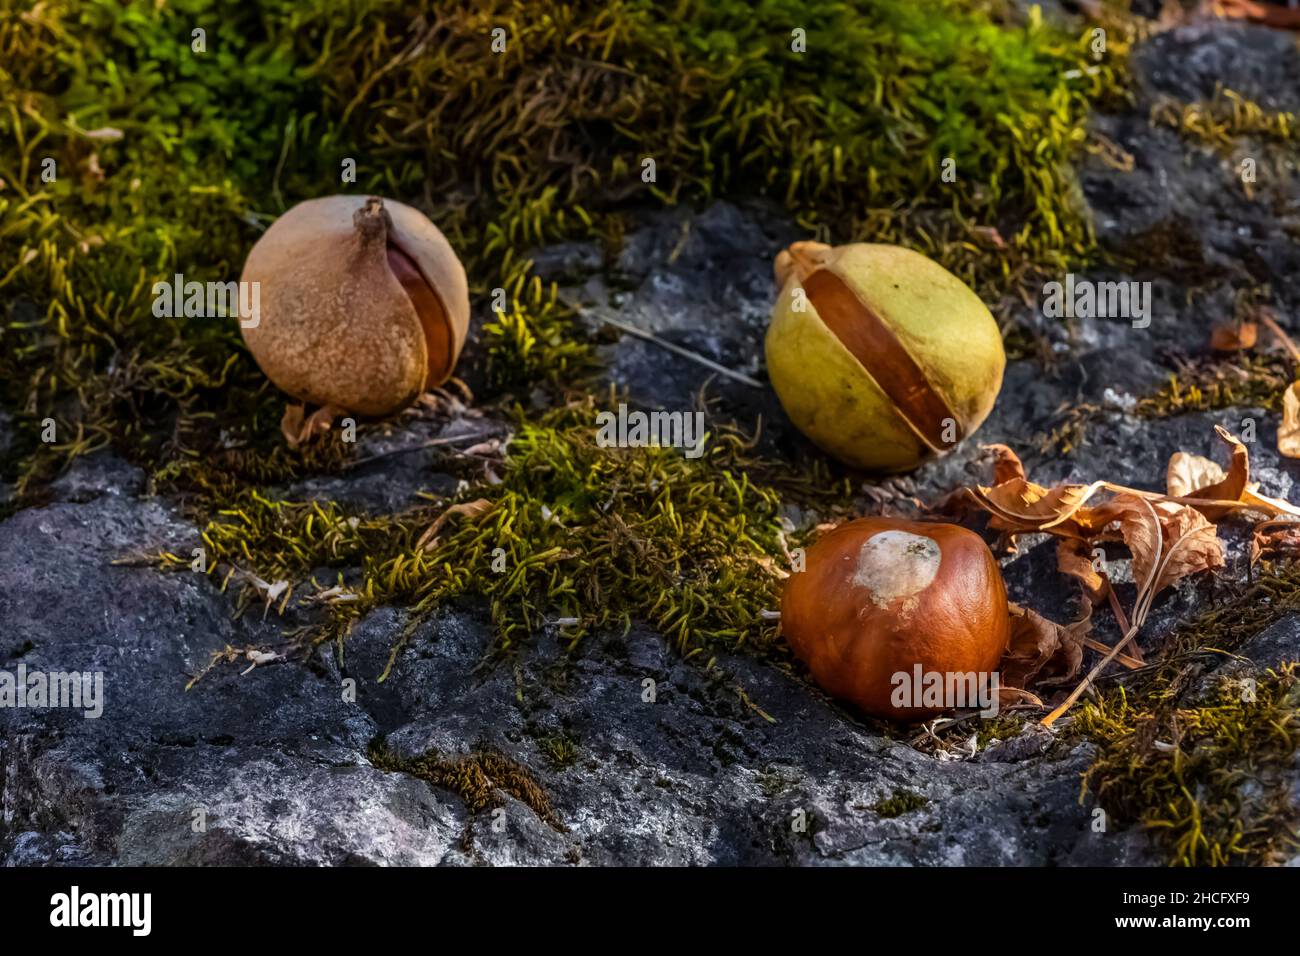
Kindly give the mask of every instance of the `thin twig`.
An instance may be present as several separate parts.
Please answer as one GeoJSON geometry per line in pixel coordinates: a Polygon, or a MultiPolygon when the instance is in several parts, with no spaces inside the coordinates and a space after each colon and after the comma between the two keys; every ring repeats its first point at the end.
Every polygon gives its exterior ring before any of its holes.
{"type": "MultiPolygon", "coordinates": [[[[1119,601],[1118,596],[1108,579],[1107,584],[1108,596],[1112,611],[1119,625],[1120,633],[1126,633],[1130,627],[1130,623],[1119,601]]],[[[1141,664],[1146,664],[1139,646],[1135,644],[1133,657],[1141,664]]],[[[1108,646],[1103,646],[1100,650],[1109,650],[1108,646]]]]}
{"type": "Polygon", "coordinates": [[[1265,312],[1261,311],[1258,316],[1258,320],[1268,328],[1282,343],[1286,348],[1295,362],[1300,363],[1300,349],[1274,319],[1265,312]]]}
{"type": "MultiPolygon", "coordinates": [[[[1103,642],[1090,637],[1082,637],[1081,642],[1086,646],[1094,651],[1103,652],[1109,652],[1112,648],[1103,642]]],[[[1135,670],[1146,666],[1144,662],[1138,660],[1126,654],[1120,654],[1115,658],[1127,668],[1135,670]]]]}
{"type": "MultiPolygon", "coordinates": [[[[1104,669],[1136,636],[1145,618],[1143,599],[1149,590],[1153,590],[1164,562],[1157,560],[1153,563],[1149,576],[1139,589],[1135,604],[1132,624],[1125,635],[1076,687],[1064,701],[1041,721],[1042,726],[1049,728],[1063,715],[1067,712],[1104,669]]],[[[1144,499],[1139,499],[1146,505],[1153,523],[1156,544],[1155,554],[1160,555],[1163,545],[1163,531],[1154,508],[1144,499]]],[[[1174,548],[1168,553],[1172,555],[1174,548]]]]}
{"type": "Polygon", "coordinates": [[[1107,580],[1107,589],[1112,611],[1118,623],[1121,633],[1126,633],[1130,625],[1127,617],[1121,605],[1112,585],[1107,580]]]}
{"type": "Polygon", "coordinates": [[[1062,716],[1067,712],[1084,692],[1095,680],[1109,663],[1118,656],[1137,634],[1138,628],[1134,626],[1088,674],[1062,703],[1041,721],[1042,726],[1049,728],[1062,716]]]}
{"type": "Polygon", "coordinates": [[[657,345],[667,350],[698,363],[718,373],[756,388],[765,388],[762,383],[751,377],[719,364],[703,356],[622,321],[605,316],[601,316],[602,321],[634,336],[657,345]]]}
{"type": "Polygon", "coordinates": [[[347,470],[382,459],[426,449],[456,444],[467,441],[501,437],[490,433],[478,433],[451,437],[433,439],[416,445],[393,449],[362,458],[352,460],[342,466],[342,470],[347,470]]]}

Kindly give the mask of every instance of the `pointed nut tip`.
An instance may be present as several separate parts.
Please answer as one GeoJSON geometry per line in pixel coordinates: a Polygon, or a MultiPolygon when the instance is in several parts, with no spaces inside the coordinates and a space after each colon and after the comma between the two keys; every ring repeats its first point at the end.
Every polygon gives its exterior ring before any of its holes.
{"type": "Polygon", "coordinates": [[[801,281],[813,272],[827,263],[833,250],[833,246],[815,241],[799,241],[793,243],[777,257],[778,280],[784,285],[784,278],[781,278],[782,262],[786,263],[783,277],[787,278],[792,274],[801,281]]]}
{"type": "Polygon", "coordinates": [[[353,216],[354,226],[364,241],[368,242],[377,238],[382,240],[386,237],[389,224],[388,214],[384,207],[382,198],[375,196],[369,196],[364,205],[356,210],[353,216]]]}

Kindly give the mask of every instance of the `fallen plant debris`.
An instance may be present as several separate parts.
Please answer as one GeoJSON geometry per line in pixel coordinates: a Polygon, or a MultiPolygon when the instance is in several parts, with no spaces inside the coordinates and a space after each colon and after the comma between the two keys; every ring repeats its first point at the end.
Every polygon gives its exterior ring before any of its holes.
{"type": "Polygon", "coordinates": [[[1284,391],[1282,416],[1278,427],[1277,446],[1280,453],[1289,458],[1300,458],[1300,383],[1293,383],[1284,391]]]}
{"type": "Polygon", "coordinates": [[[286,406],[281,422],[281,431],[289,447],[295,448],[329,432],[335,419],[345,413],[342,409],[331,406],[319,407],[308,415],[304,406],[290,401],[286,406]]]}
{"type": "Polygon", "coordinates": [[[1082,665],[1084,642],[1091,624],[1090,616],[1067,625],[1060,625],[1029,609],[1009,602],[1008,607],[1011,617],[1011,641],[999,667],[1002,685],[1014,688],[1026,688],[1030,683],[1055,684],[1070,680],[1082,665]]]}
{"type": "MultiPolygon", "coordinates": [[[[1219,425],[1215,434],[1231,449],[1231,463],[1226,471],[1212,460],[1184,452],[1174,453],[1166,470],[1166,493],[1139,490],[1103,480],[1045,488],[1029,480],[1019,457],[1006,445],[987,446],[994,460],[993,485],[966,489],[953,504],[959,506],[963,497],[990,513],[989,528],[1002,532],[1010,544],[1021,534],[1044,533],[1058,537],[1058,570],[1078,581],[1090,608],[1109,596],[1123,635],[1075,688],[1041,722],[1049,727],[1064,715],[1111,661],[1122,656],[1142,629],[1157,595],[1183,578],[1225,567],[1224,550],[1214,523],[1232,515],[1262,515],[1272,519],[1271,528],[1300,519],[1300,510],[1287,502],[1262,495],[1251,481],[1247,446],[1219,425]],[[1137,592],[1131,612],[1126,615],[1115,598],[1100,545],[1122,543],[1130,553],[1137,592]],[[1111,497],[1094,504],[1099,494],[1111,497]]],[[[1055,665],[1068,679],[1078,670],[1088,617],[1064,628],[1015,607],[1013,650],[1003,662],[1020,681],[1030,683],[1050,660],[1064,661],[1055,665]]],[[[1275,531],[1259,547],[1285,539],[1275,531]]]]}
{"type": "Polygon", "coordinates": [[[1210,342],[1210,347],[1213,351],[1231,353],[1253,348],[1257,342],[1258,332],[1258,323],[1247,321],[1226,323],[1215,326],[1212,330],[1210,342]]]}

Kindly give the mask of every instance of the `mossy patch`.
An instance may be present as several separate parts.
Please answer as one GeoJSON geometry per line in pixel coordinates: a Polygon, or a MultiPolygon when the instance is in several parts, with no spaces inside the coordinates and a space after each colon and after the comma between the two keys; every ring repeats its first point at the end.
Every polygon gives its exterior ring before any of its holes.
{"type": "Polygon", "coordinates": [[[1297,749],[1300,745],[1300,685],[1291,665],[1245,685],[1223,680],[1212,701],[1187,707],[1134,704],[1123,690],[1081,707],[1073,726],[1096,743],[1100,753],[1084,777],[1084,785],[1111,814],[1144,827],[1165,850],[1171,863],[1186,866],[1276,863],[1300,846],[1300,832],[1292,793],[1297,749]]]}
{"type": "Polygon", "coordinates": [[[1269,569],[1223,604],[1179,626],[1166,640],[1160,658],[1141,670],[1115,675],[1115,686],[1080,706],[1069,728],[1070,739],[1085,737],[1097,743],[1098,755],[1084,777],[1084,786],[1118,821],[1147,828],[1174,865],[1255,864],[1273,862],[1299,844],[1299,821],[1291,794],[1297,751],[1300,747],[1300,686],[1293,664],[1247,679],[1213,675],[1213,669],[1248,639],[1300,607],[1300,568],[1282,566],[1269,569]],[[1208,693],[1196,693],[1200,682],[1215,682],[1208,693]]]}
{"type": "Polygon", "coordinates": [[[926,797],[907,789],[898,789],[893,792],[890,797],[879,800],[869,808],[880,816],[886,818],[896,818],[905,814],[919,809],[929,802],[926,797]]]}
{"type": "Polygon", "coordinates": [[[1166,383],[1161,389],[1140,399],[1134,412],[1143,417],[1158,418],[1179,414],[1233,408],[1263,408],[1280,413],[1284,392],[1295,378],[1289,360],[1279,355],[1243,353],[1230,357],[1204,357],[1178,361],[1178,371],[1170,374],[1166,383]]]}
{"type": "MultiPolygon", "coordinates": [[[[500,287],[526,299],[527,249],[558,238],[590,235],[616,247],[630,208],[763,192],[785,203],[810,231],[823,226],[833,238],[909,242],[998,297],[1035,267],[1059,268],[1092,253],[1091,233],[1069,164],[1085,146],[1089,101],[1118,93],[1129,30],[1112,24],[1107,55],[1095,59],[1086,32],[1071,37],[1006,4],[967,0],[678,1],[669,13],[649,0],[527,4],[513,0],[441,4],[436,17],[404,0],[338,4],[324,0],[190,0],[174,3],[53,0],[33,8],[0,10],[0,137],[15,146],[0,156],[0,401],[17,414],[20,437],[49,417],[58,424],[57,442],[23,441],[18,492],[29,503],[72,457],[110,444],[160,477],[229,447],[269,452],[284,401],[260,376],[229,317],[154,317],[151,286],[178,273],[196,281],[231,280],[265,224],[298,200],[339,191],[374,191],[421,205],[450,236],[467,265],[476,302],[500,287]],[[342,162],[357,160],[357,183],[341,182],[342,162]],[[505,30],[505,51],[491,50],[494,28],[505,30]],[[806,31],[807,53],[794,50],[796,30],[806,31]],[[655,160],[655,181],[643,179],[646,158],[655,160]],[[192,46],[194,29],[205,30],[204,49],[192,46]],[[942,177],[951,158],[957,179],[942,177]]],[[[535,309],[509,309],[485,324],[490,376],[498,388],[573,375],[586,361],[581,337],[562,311],[534,296],[535,309]]]]}
{"type": "Polygon", "coordinates": [[[1013,738],[1019,735],[1026,725],[1026,719],[1022,716],[1014,714],[1000,714],[1000,715],[979,720],[975,728],[977,748],[981,750],[992,743],[1013,738]]]}
{"type": "MultiPolygon", "coordinates": [[[[471,488],[458,497],[390,516],[359,517],[326,502],[285,502],[252,491],[215,514],[202,533],[212,572],[229,580],[233,570],[245,584],[245,603],[258,594],[248,575],[266,582],[299,582],[312,568],[359,565],[360,583],[329,600],[327,618],[309,631],[311,641],[342,640],[359,618],[380,605],[409,606],[413,612],[407,635],[447,602],[470,594],[486,600],[501,652],[549,627],[572,645],[592,631],[626,629],[634,619],[650,623],[689,658],[711,646],[771,648],[776,626],[767,613],[779,608],[780,569],[788,563],[781,511],[783,496],[819,504],[829,516],[851,499],[850,486],[817,473],[802,474],[754,457],[749,437],[722,427],[707,440],[702,458],[691,460],[675,448],[602,448],[597,441],[596,405],[589,398],[548,413],[535,423],[520,418],[499,483],[471,488]],[[445,511],[450,515],[433,540],[420,541],[425,531],[445,511]]],[[[188,555],[164,554],[164,565],[189,565],[188,555]]]]}
{"type": "Polygon", "coordinates": [[[471,812],[476,814],[504,805],[503,793],[525,803],[541,819],[557,831],[565,832],[565,827],[552,806],[549,797],[528,769],[491,748],[480,748],[467,755],[455,757],[445,757],[432,752],[413,758],[399,758],[379,740],[372,742],[367,751],[368,758],[375,767],[386,772],[403,772],[417,777],[433,785],[451,790],[462,798],[471,812]]]}
{"type": "Polygon", "coordinates": [[[579,753],[579,744],[575,738],[563,732],[540,737],[537,741],[538,748],[549,761],[554,769],[561,770],[570,767],[577,761],[579,753]]]}
{"type": "Polygon", "coordinates": [[[1290,143],[1300,139],[1300,129],[1296,115],[1290,112],[1271,110],[1232,90],[1220,86],[1209,99],[1195,102],[1182,102],[1163,97],[1152,106],[1151,123],[1174,129],[1185,136],[1221,150],[1229,150],[1242,136],[1277,143],[1290,143]]]}

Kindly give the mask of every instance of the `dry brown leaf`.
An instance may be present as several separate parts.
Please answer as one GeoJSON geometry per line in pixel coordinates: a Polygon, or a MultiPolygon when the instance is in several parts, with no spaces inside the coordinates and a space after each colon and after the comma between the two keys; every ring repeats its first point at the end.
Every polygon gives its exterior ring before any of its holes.
{"type": "Polygon", "coordinates": [[[1277,448],[1282,455],[1289,458],[1300,458],[1300,390],[1300,382],[1293,382],[1286,390],[1283,397],[1283,410],[1282,419],[1278,429],[1277,448]]]}
{"type": "Polygon", "coordinates": [[[1220,481],[1225,477],[1222,467],[1210,459],[1180,451],[1171,456],[1167,469],[1166,478],[1167,493],[1174,497],[1192,497],[1194,491],[1220,481]]]}
{"type": "Polygon", "coordinates": [[[1041,531],[1066,536],[1083,536],[1090,522],[1083,506],[1105,482],[1096,482],[1089,485],[1063,484],[1049,489],[1028,480],[1022,463],[1012,450],[1004,445],[983,446],[994,454],[994,483],[992,487],[980,486],[968,490],[970,496],[993,516],[988,525],[992,529],[1016,534],[1041,531]]]}
{"type": "Polygon", "coordinates": [[[467,515],[472,517],[486,513],[492,509],[493,503],[487,499],[482,498],[449,506],[437,517],[423,533],[417,542],[416,548],[420,550],[432,550],[438,543],[437,533],[453,515],[467,515]]]}
{"type": "Polygon", "coordinates": [[[1241,500],[1253,510],[1263,511],[1275,515],[1284,515],[1294,518],[1300,518],[1300,508],[1282,499],[1271,498],[1260,494],[1256,491],[1257,485],[1251,485],[1243,492],[1241,500]]]}
{"type": "Polygon", "coordinates": [[[1210,342],[1210,348],[1217,352],[1232,352],[1250,349],[1255,346],[1258,336],[1258,325],[1252,321],[1228,322],[1216,325],[1212,330],[1210,342]]]}
{"type": "Polygon", "coordinates": [[[1168,556],[1169,560],[1164,562],[1155,586],[1156,594],[1186,576],[1208,570],[1216,570],[1225,566],[1224,550],[1215,527],[1205,516],[1195,509],[1183,507],[1174,512],[1164,524],[1164,545],[1161,558],[1168,556]],[[1170,553],[1176,544],[1178,549],[1170,553]]]}
{"type": "Polygon", "coordinates": [[[1177,549],[1155,583],[1152,593],[1156,593],[1186,576],[1200,571],[1221,568],[1225,563],[1222,546],[1215,528],[1203,514],[1190,506],[1164,501],[1146,501],[1133,495],[1118,496],[1101,509],[1117,523],[1118,531],[1131,554],[1134,582],[1142,589],[1151,578],[1156,567],[1178,544],[1177,549]],[[1159,543],[1151,516],[1153,511],[1160,526],[1159,543]]]}
{"type": "Polygon", "coordinates": [[[327,433],[332,426],[334,419],[342,410],[329,406],[318,408],[309,415],[305,415],[305,406],[291,403],[286,406],[281,423],[281,431],[290,447],[295,448],[314,439],[320,435],[327,433]]]}
{"type": "Polygon", "coordinates": [[[301,405],[290,403],[286,407],[281,419],[281,433],[291,447],[295,447],[300,443],[303,424],[305,417],[305,408],[301,405]]]}
{"type": "Polygon", "coordinates": [[[1103,480],[1086,485],[1070,484],[1048,489],[1029,481],[1020,460],[1006,446],[991,446],[996,456],[994,486],[967,488],[967,495],[993,515],[988,526],[1010,533],[1045,532],[1058,537],[1058,566],[1062,572],[1080,581],[1092,602],[1108,595],[1124,636],[1116,646],[1099,645],[1087,636],[1088,619],[1061,629],[1031,612],[1013,611],[1013,638],[1003,661],[1005,682],[1015,687],[1059,670],[1066,681],[1080,670],[1083,643],[1105,649],[1103,659],[1055,710],[1041,721],[1047,727],[1065,713],[1107,665],[1118,658],[1127,666],[1142,665],[1138,650],[1125,653],[1145,621],[1156,593],[1187,576],[1225,566],[1223,548],[1211,519],[1236,511],[1261,510],[1300,516],[1300,509],[1259,495],[1249,483],[1248,454],[1245,445],[1221,427],[1216,429],[1220,438],[1232,447],[1232,462],[1226,471],[1207,459],[1184,454],[1170,461],[1166,477],[1169,488],[1191,494],[1171,495],[1130,488],[1103,480]],[[1122,541],[1130,551],[1137,594],[1131,617],[1125,615],[1104,574],[1097,571],[1091,560],[1093,546],[1103,541],[1122,541]],[[1087,503],[1101,489],[1114,496],[1097,506],[1087,503]]]}
{"type": "Polygon", "coordinates": [[[1070,679],[1079,671],[1082,661],[1082,648],[1081,639],[1091,628],[1090,616],[1066,626],[1059,625],[1031,610],[1009,602],[1008,607],[1012,626],[1011,639],[999,665],[1000,683],[1009,687],[1024,688],[1036,680],[1050,679],[1054,683],[1070,679]]]}
{"type": "Polygon", "coordinates": [[[1058,541],[1057,554],[1058,568],[1061,572],[1078,580],[1083,587],[1086,595],[1091,602],[1098,603],[1105,597],[1109,581],[1095,568],[1093,550],[1096,544],[1080,538],[1062,538],[1058,541]]]}
{"type": "Polygon", "coordinates": [[[994,485],[1000,485],[1013,480],[1026,480],[1026,473],[1022,462],[1012,449],[1003,444],[993,444],[982,447],[984,451],[992,452],[994,459],[994,485]]]}
{"type": "Polygon", "coordinates": [[[1013,533],[1048,531],[1058,534],[1079,535],[1083,530],[1073,519],[1084,505],[1103,484],[1081,485],[1068,484],[1046,489],[1025,480],[1017,479],[991,488],[979,487],[972,493],[993,515],[988,527],[1013,533]]]}
{"type": "MultiPolygon", "coordinates": [[[[1180,452],[1171,457],[1167,470],[1166,478],[1168,495],[1172,497],[1183,497],[1230,502],[1240,502],[1249,486],[1249,456],[1245,444],[1225,429],[1215,425],[1216,435],[1231,448],[1231,461],[1227,472],[1209,459],[1180,452]]],[[[1217,521],[1238,508],[1208,504],[1195,504],[1196,508],[1212,521],[1217,521]]]]}
{"type": "Polygon", "coordinates": [[[1037,707],[1044,707],[1043,701],[1036,695],[1021,688],[999,686],[998,693],[999,699],[998,706],[1001,711],[1017,705],[1029,705],[1037,707]]]}
{"type": "Polygon", "coordinates": [[[1258,511],[1273,515],[1300,518],[1300,509],[1286,501],[1265,496],[1258,492],[1258,485],[1249,481],[1249,455],[1244,443],[1222,427],[1215,426],[1216,435],[1232,448],[1232,460],[1227,474],[1210,460],[1180,452],[1172,456],[1167,471],[1167,488],[1169,497],[1201,499],[1205,502],[1189,502],[1213,522],[1234,511],[1258,511]],[[1238,502],[1251,506],[1246,509],[1235,509],[1227,505],[1216,505],[1209,502],[1215,501],[1238,502]]]}
{"type": "Polygon", "coordinates": [[[1263,557],[1272,558],[1293,559],[1300,556],[1300,522],[1290,521],[1263,522],[1254,529],[1251,547],[1250,562],[1252,566],[1263,557]]]}

